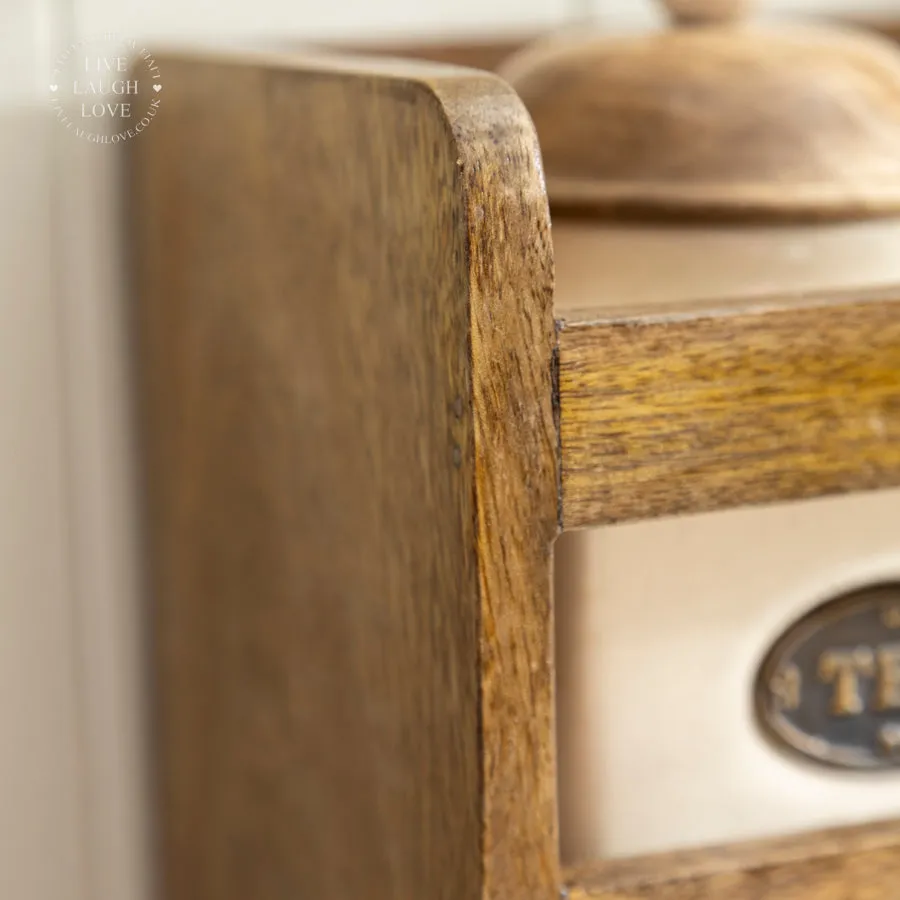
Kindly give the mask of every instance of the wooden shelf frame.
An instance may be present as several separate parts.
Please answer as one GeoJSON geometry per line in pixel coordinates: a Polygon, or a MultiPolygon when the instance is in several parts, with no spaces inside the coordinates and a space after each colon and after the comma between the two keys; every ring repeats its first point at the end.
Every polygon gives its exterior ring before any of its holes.
{"type": "Polygon", "coordinates": [[[707,303],[657,310],[632,310],[605,317],[574,316],[558,321],[563,526],[570,528],[814,497],[900,485],[900,285],[895,289],[843,292],[833,295],[761,298],[753,302],[707,303]]]}
{"type": "Polygon", "coordinates": [[[536,136],[517,95],[493,75],[434,64],[319,56],[221,53],[161,56],[166,109],[129,149],[140,410],[143,428],[157,682],[161,851],[167,900],[295,900],[301,898],[544,900],[560,895],[626,900],[690,900],[711,895],[732,900],[895,900],[900,890],[900,828],[893,824],[562,873],[558,857],[555,784],[551,556],[560,528],[899,484],[900,466],[900,293],[637,317],[554,321],[550,221],[536,136]],[[614,469],[602,465],[607,455],[628,461],[614,469]]]}

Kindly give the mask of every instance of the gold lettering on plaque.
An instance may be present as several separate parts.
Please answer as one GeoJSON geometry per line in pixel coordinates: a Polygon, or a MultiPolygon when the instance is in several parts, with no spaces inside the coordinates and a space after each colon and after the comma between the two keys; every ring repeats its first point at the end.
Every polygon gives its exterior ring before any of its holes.
{"type": "Polygon", "coordinates": [[[779,670],[772,678],[769,686],[771,692],[779,703],[782,709],[789,710],[795,710],[799,708],[801,699],[802,677],[797,665],[791,664],[779,670]]]}
{"type": "Polygon", "coordinates": [[[760,666],[755,685],[755,711],[765,733],[782,745],[812,760],[857,770],[895,769],[900,777],[900,578],[895,581],[859,588],[820,605],[795,622],[777,639],[760,666]]]}
{"type": "Polygon", "coordinates": [[[900,643],[882,645],[878,648],[876,654],[878,666],[878,675],[876,695],[876,709],[883,710],[900,709],[900,643]]]}
{"type": "Polygon", "coordinates": [[[823,682],[834,684],[831,707],[832,714],[843,716],[859,714],[865,709],[860,691],[860,676],[873,677],[875,673],[875,656],[870,648],[861,646],[851,650],[828,650],[820,656],[818,670],[819,677],[823,682]]]}

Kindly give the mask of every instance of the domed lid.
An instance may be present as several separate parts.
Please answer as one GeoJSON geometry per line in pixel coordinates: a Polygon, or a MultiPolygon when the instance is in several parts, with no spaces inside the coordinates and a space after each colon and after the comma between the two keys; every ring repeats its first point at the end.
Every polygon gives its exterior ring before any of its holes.
{"type": "Polygon", "coordinates": [[[531,114],[540,139],[550,197],[553,205],[607,212],[806,219],[862,217],[900,211],[900,55],[894,45],[876,36],[835,27],[755,27],[742,20],[748,0],[665,0],[674,27],[655,33],[631,37],[557,37],[535,44],[513,57],[501,72],[518,92],[531,114]]]}

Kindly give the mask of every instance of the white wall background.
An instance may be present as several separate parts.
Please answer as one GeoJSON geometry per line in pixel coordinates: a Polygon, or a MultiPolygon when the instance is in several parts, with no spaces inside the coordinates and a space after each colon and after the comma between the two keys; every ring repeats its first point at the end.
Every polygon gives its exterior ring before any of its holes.
{"type": "MultiPolygon", "coordinates": [[[[116,173],[121,151],[80,142],[59,128],[50,115],[46,85],[56,56],[75,40],[110,31],[160,47],[165,41],[253,35],[358,38],[403,34],[493,34],[545,28],[593,16],[612,22],[635,23],[652,16],[650,3],[627,0],[254,0],[1,0],[0,5],[0,251],[0,403],[6,414],[0,422],[0,703],[4,713],[0,745],[0,896],[25,900],[144,900],[149,894],[141,653],[142,637],[136,571],[122,312],[121,232],[117,218],[116,173]]],[[[769,6],[806,13],[821,10],[884,11],[900,7],[885,0],[782,0],[769,6]]]]}
{"type": "Polygon", "coordinates": [[[60,327],[53,260],[53,123],[34,100],[46,66],[49,40],[44,27],[53,12],[44,5],[16,1],[4,7],[0,40],[0,226],[0,404],[0,552],[0,782],[0,897],[85,899],[85,846],[82,840],[84,739],[75,606],[71,589],[66,459],[64,451],[65,401],[63,396],[60,327]]]}
{"type": "MultiPolygon", "coordinates": [[[[373,38],[379,35],[428,35],[438,32],[462,34],[511,31],[522,32],[587,18],[610,22],[638,23],[655,19],[659,14],[654,0],[425,0],[261,0],[252,4],[229,0],[159,0],[151,4],[141,0],[69,0],[74,6],[73,26],[83,36],[110,31],[148,39],[172,37],[186,38],[251,34],[292,34],[301,37],[332,37],[373,38]]],[[[757,0],[761,13],[814,15],[826,12],[879,13],[899,9],[896,0],[757,0]]]]}

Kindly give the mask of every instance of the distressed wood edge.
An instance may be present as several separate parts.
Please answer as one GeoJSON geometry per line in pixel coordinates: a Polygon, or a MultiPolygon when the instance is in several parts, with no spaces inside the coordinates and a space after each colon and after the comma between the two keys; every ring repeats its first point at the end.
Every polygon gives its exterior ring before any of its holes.
{"type": "Polygon", "coordinates": [[[499,900],[515,895],[537,900],[558,896],[560,882],[557,822],[553,656],[552,544],[558,533],[559,457],[553,373],[557,342],[552,307],[554,279],[549,210],[537,138],[531,121],[516,93],[497,77],[490,77],[491,93],[469,88],[449,94],[443,85],[437,84],[458,140],[469,218],[473,394],[475,425],[477,538],[481,605],[481,733],[484,782],[484,897],[499,900]]]}

